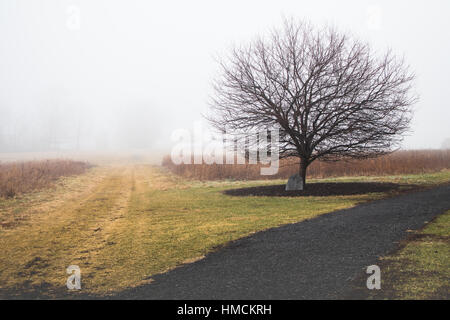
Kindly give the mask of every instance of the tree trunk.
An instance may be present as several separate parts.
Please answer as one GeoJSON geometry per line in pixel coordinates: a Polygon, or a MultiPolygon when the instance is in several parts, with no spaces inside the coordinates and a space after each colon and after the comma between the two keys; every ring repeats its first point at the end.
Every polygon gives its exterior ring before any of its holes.
{"type": "Polygon", "coordinates": [[[299,174],[302,178],[303,180],[303,184],[305,187],[306,183],[306,173],[308,165],[307,161],[306,161],[303,159],[301,159],[299,169],[299,174]]]}

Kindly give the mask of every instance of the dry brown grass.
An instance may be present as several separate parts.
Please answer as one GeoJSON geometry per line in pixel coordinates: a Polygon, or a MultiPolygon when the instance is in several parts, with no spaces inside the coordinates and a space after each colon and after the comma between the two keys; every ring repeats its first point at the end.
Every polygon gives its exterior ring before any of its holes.
{"type": "MultiPolygon", "coordinates": [[[[309,166],[307,176],[309,178],[321,178],[347,176],[376,176],[410,174],[416,174],[436,172],[450,168],[450,150],[411,150],[409,151],[399,151],[375,159],[355,160],[332,162],[315,161],[309,166]]],[[[264,176],[260,175],[261,164],[253,165],[246,164],[242,165],[221,165],[215,164],[211,165],[203,164],[192,165],[188,164],[174,165],[171,161],[170,157],[166,156],[163,160],[162,164],[176,174],[186,178],[204,180],[211,180],[234,179],[241,180],[284,179],[297,172],[298,168],[298,159],[285,159],[281,161],[278,174],[270,176],[264,176]]]]}
{"type": "Polygon", "coordinates": [[[32,161],[22,162],[0,163],[0,197],[6,197],[4,198],[14,197],[15,195],[32,191],[51,186],[57,179],[63,176],[68,176],[83,173],[89,166],[87,163],[79,161],[63,160],[46,160],[44,161],[32,161]]]}

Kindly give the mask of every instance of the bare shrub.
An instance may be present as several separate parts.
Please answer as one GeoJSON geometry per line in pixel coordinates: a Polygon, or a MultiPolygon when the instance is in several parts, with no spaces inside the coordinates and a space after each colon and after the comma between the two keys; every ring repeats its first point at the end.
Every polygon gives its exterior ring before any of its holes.
{"type": "MultiPolygon", "coordinates": [[[[450,169],[450,150],[411,150],[409,151],[399,151],[373,159],[351,160],[335,162],[321,161],[315,161],[309,168],[307,178],[321,178],[347,176],[375,176],[390,175],[413,174],[436,172],[445,169],[450,169]]],[[[239,180],[284,179],[297,172],[299,160],[296,158],[281,159],[280,164],[280,169],[276,175],[268,176],[264,176],[260,175],[261,164],[252,165],[248,164],[239,165],[235,164],[231,165],[208,164],[186,164],[176,165],[172,163],[170,156],[166,156],[163,160],[162,164],[172,172],[183,177],[191,179],[208,180],[234,179],[239,180]]]]}

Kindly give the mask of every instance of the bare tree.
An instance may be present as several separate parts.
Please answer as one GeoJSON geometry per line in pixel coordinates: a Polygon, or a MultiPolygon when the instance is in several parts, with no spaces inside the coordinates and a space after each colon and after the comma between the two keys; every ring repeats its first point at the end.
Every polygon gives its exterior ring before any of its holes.
{"type": "Polygon", "coordinates": [[[245,137],[247,132],[277,126],[280,133],[280,157],[296,157],[300,158],[299,173],[305,182],[307,167],[316,159],[335,161],[345,158],[365,158],[378,156],[393,151],[398,145],[409,126],[411,115],[411,106],[417,98],[410,92],[414,76],[407,66],[390,51],[382,55],[375,54],[368,45],[331,27],[318,29],[306,23],[285,20],[284,28],[272,32],[268,38],[260,37],[245,46],[234,48],[228,57],[220,61],[223,73],[214,83],[214,93],[211,106],[211,115],[207,117],[211,124],[221,131],[226,127],[245,137]]]}

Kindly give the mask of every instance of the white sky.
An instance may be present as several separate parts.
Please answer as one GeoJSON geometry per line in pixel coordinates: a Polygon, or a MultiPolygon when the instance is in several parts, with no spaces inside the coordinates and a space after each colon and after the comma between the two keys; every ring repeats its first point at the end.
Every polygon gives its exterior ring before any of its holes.
{"type": "MultiPolygon", "coordinates": [[[[283,16],[307,19],[316,24],[334,23],[344,31],[350,31],[370,42],[375,50],[383,50],[390,47],[404,56],[417,75],[417,91],[420,96],[412,126],[412,134],[405,139],[404,148],[438,148],[446,137],[450,137],[450,108],[448,97],[450,66],[449,17],[450,1],[255,1],[234,0],[220,1],[54,0],[0,0],[0,132],[21,141],[28,135],[37,144],[51,132],[79,132],[82,146],[95,148],[104,144],[113,147],[170,149],[170,133],[177,128],[190,129],[207,109],[208,96],[211,92],[211,80],[218,70],[213,57],[222,54],[235,43],[241,43],[280,24],[283,16]],[[49,125],[49,119],[62,119],[58,125],[49,125]]],[[[67,134],[67,138],[73,142],[73,134],[67,134]]]]}

